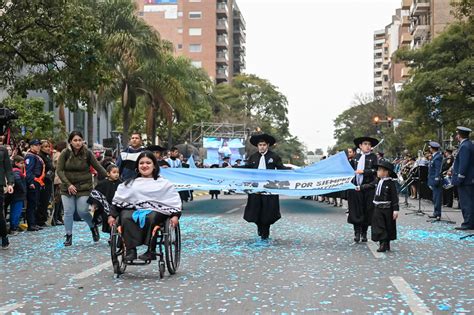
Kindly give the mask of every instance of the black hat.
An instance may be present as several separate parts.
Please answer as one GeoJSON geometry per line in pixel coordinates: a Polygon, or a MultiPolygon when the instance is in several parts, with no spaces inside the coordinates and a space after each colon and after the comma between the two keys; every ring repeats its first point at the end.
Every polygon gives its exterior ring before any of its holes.
{"type": "Polygon", "coordinates": [[[256,134],[258,135],[253,135],[250,139],[250,143],[255,146],[258,146],[258,143],[262,142],[266,142],[270,146],[274,145],[276,142],[275,138],[273,136],[266,134],[256,134]]]}
{"type": "Polygon", "coordinates": [[[394,165],[391,163],[385,160],[379,160],[375,166],[377,167],[381,167],[388,170],[389,172],[390,177],[395,178],[397,178],[397,174],[394,171],[394,165]]]}
{"type": "Polygon", "coordinates": [[[223,160],[228,160],[231,158],[229,156],[225,156],[224,155],[223,160]]]}
{"type": "Polygon", "coordinates": [[[242,159],[238,159],[235,161],[236,163],[240,161],[241,163],[242,159]]]}
{"type": "Polygon", "coordinates": [[[147,150],[154,152],[158,152],[156,151],[161,152],[166,151],[167,149],[162,147],[158,145],[150,145],[146,147],[146,151],[147,150]]]}
{"type": "Polygon", "coordinates": [[[35,145],[40,145],[41,143],[42,142],[38,139],[32,139],[29,143],[30,146],[35,145]]]}
{"type": "Polygon", "coordinates": [[[379,142],[377,139],[371,137],[365,136],[366,137],[362,137],[356,138],[354,140],[354,145],[355,143],[356,147],[360,147],[358,146],[365,141],[369,141],[370,142],[372,147],[376,146],[379,142]]]}

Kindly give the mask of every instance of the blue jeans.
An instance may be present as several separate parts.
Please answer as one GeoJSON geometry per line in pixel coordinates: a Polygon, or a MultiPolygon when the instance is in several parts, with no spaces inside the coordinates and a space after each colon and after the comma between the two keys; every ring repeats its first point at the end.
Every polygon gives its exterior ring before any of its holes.
{"type": "Polygon", "coordinates": [[[78,196],[61,195],[62,202],[64,210],[64,223],[66,234],[71,235],[73,228],[73,217],[76,210],[81,218],[87,223],[90,228],[94,227],[91,214],[89,212],[89,206],[87,202],[89,196],[84,196],[76,197],[78,196]]]}
{"type": "Polygon", "coordinates": [[[18,228],[21,215],[24,204],[24,200],[16,200],[18,201],[13,201],[10,206],[10,226],[11,230],[17,230],[18,228]]]}

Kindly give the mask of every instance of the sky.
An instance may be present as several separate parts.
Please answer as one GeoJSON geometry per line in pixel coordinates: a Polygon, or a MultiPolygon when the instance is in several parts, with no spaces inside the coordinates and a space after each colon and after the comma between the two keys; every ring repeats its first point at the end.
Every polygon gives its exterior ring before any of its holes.
{"type": "Polygon", "coordinates": [[[289,99],[289,110],[290,131],[302,141],[310,152],[320,147],[326,152],[327,148],[335,144],[334,133],[334,119],[351,106],[356,95],[373,94],[373,32],[383,28],[391,22],[391,17],[401,5],[402,0],[236,0],[246,22],[246,73],[254,74],[271,82],[289,99]]]}

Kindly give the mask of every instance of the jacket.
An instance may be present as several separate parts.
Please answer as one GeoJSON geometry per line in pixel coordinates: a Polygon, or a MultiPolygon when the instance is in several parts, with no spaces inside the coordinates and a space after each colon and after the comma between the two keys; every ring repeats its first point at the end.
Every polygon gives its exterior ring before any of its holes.
{"type": "Polygon", "coordinates": [[[0,146],[0,186],[2,187],[7,185],[13,185],[14,183],[14,177],[12,171],[12,166],[7,149],[3,146],[0,146]]]}
{"type": "Polygon", "coordinates": [[[67,148],[61,152],[58,162],[57,173],[62,182],[60,187],[62,195],[68,195],[68,187],[73,184],[77,190],[76,196],[88,196],[93,188],[92,174],[90,172],[90,166],[92,166],[97,172],[103,176],[107,176],[105,170],[96,159],[92,152],[83,146],[76,155],[71,148],[67,148]]]}
{"type": "Polygon", "coordinates": [[[440,152],[436,152],[433,156],[429,163],[428,176],[428,186],[433,187],[437,187],[441,185],[442,181],[441,173],[442,169],[442,162],[443,160],[442,155],[440,152]]]}
{"type": "Polygon", "coordinates": [[[454,162],[453,169],[452,183],[457,186],[466,185],[474,185],[474,145],[470,139],[466,139],[461,142],[454,162]]]}
{"type": "Polygon", "coordinates": [[[135,166],[136,161],[141,152],[145,149],[142,147],[135,149],[131,148],[133,147],[129,147],[122,151],[119,156],[116,164],[119,168],[120,175],[122,180],[125,181],[132,178],[136,175],[135,166]]]}
{"type": "MultiPolygon", "coordinates": [[[[366,155],[365,159],[365,163],[362,183],[361,184],[361,190],[370,189],[373,187],[371,186],[366,186],[366,184],[370,184],[376,180],[377,170],[376,166],[377,162],[378,162],[377,157],[374,153],[370,153],[366,155]]],[[[357,166],[362,154],[358,153],[354,159],[355,171],[357,168],[357,166]]],[[[357,176],[355,176],[353,180],[353,184],[357,186],[357,176]]]]}
{"type": "Polygon", "coordinates": [[[25,156],[26,174],[26,180],[27,186],[37,183],[37,179],[41,179],[44,175],[44,169],[45,169],[43,160],[41,158],[38,154],[29,151],[25,156]]]}
{"type": "Polygon", "coordinates": [[[26,200],[27,185],[26,184],[26,176],[25,172],[16,167],[14,168],[13,169],[14,179],[15,181],[14,192],[12,195],[12,201],[17,201],[26,200]]]}
{"type": "MultiPolygon", "coordinates": [[[[271,151],[267,151],[265,155],[266,168],[269,169],[290,169],[283,165],[281,158],[275,153],[271,151]]],[[[243,167],[247,168],[258,169],[259,164],[261,156],[260,152],[256,152],[249,157],[245,166],[243,167]]]]}

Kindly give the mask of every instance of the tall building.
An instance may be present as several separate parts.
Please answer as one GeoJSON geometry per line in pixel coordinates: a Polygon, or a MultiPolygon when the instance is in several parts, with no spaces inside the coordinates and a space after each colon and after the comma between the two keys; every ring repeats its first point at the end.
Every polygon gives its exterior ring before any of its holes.
{"type": "Polygon", "coordinates": [[[383,52],[385,40],[385,29],[381,30],[374,31],[373,45],[374,51],[374,98],[378,98],[382,97],[383,85],[382,83],[383,81],[382,73],[383,69],[383,52]]]}
{"type": "Polygon", "coordinates": [[[441,33],[449,23],[455,20],[450,13],[451,9],[450,0],[402,0],[401,6],[392,17],[392,22],[386,26],[384,30],[379,30],[374,32],[374,97],[382,100],[388,104],[396,105],[396,94],[401,90],[404,82],[409,78],[409,73],[410,69],[403,63],[396,63],[393,57],[397,50],[404,47],[408,47],[411,49],[417,49],[441,33]]]}
{"type": "Polygon", "coordinates": [[[173,43],[176,55],[181,55],[189,57],[195,66],[204,68],[212,79],[217,83],[230,82],[235,74],[239,73],[245,68],[245,22],[235,0],[136,0],[140,16],[160,33],[161,37],[173,43]]]}

